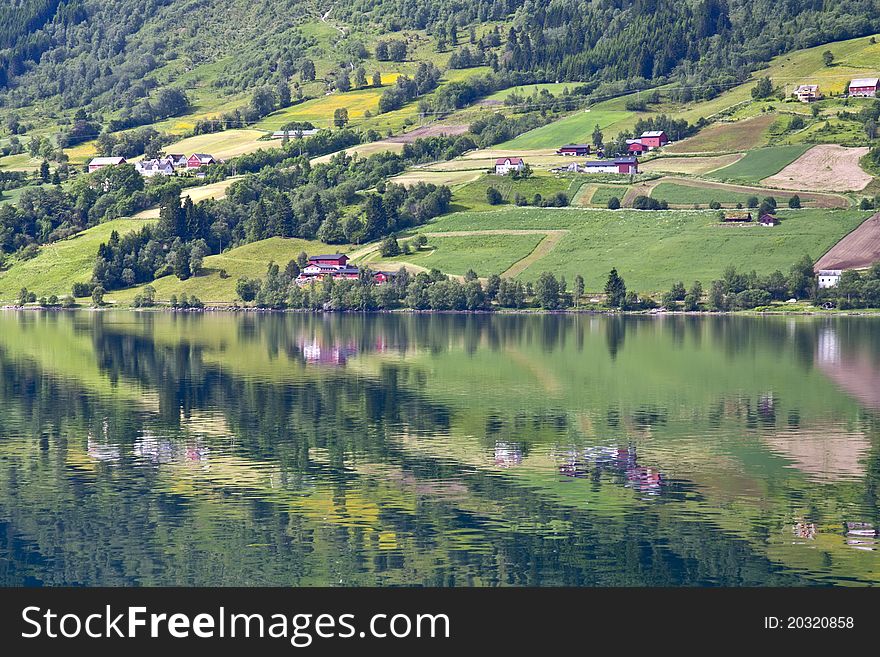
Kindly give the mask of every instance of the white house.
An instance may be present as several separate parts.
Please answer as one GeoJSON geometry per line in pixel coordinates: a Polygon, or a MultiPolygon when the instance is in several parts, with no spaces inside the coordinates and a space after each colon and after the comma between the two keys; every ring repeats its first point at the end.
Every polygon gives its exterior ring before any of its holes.
{"type": "Polygon", "coordinates": [[[797,87],[795,94],[799,101],[807,103],[818,100],[822,97],[819,91],[819,86],[815,84],[804,84],[797,87]]]}
{"type": "Polygon", "coordinates": [[[113,166],[127,163],[125,157],[96,157],[91,160],[88,165],[88,172],[91,173],[107,166],[113,166]]]}
{"type": "Polygon", "coordinates": [[[495,175],[506,175],[512,171],[520,171],[524,168],[525,164],[522,158],[518,157],[509,157],[505,158],[497,158],[495,164],[495,175]]]}
{"type": "Polygon", "coordinates": [[[156,175],[160,175],[169,176],[174,174],[174,167],[172,158],[164,158],[162,159],[155,159],[140,161],[134,164],[136,169],[143,177],[152,177],[156,175]]]}
{"type": "Polygon", "coordinates": [[[838,285],[842,274],[842,270],[820,270],[818,273],[818,288],[823,289],[834,287],[838,285]]]}

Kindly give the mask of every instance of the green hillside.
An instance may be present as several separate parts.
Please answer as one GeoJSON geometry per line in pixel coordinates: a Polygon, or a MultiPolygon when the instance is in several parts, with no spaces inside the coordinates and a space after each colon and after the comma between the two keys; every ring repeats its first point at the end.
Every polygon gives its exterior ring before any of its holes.
{"type": "Polygon", "coordinates": [[[8,269],[0,272],[0,301],[9,302],[16,299],[22,287],[36,293],[38,297],[56,295],[60,297],[70,294],[72,284],[76,282],[88,282],[91,278],[98,246],[103,242],[107,242],[112,232],[117,231],[121,235],[153,223],[152,219],[119,219],[104,223],[84,231],[76,236],[41,247],[37,256],[29,260],[13,261],[8,269]]]}

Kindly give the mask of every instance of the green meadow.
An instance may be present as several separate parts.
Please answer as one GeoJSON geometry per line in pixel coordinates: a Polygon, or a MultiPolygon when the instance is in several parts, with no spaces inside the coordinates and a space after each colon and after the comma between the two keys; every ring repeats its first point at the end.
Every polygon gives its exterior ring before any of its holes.
{"type": "MultiPolygon", "coordinates": [[[[782,224],[775,227],[720,225],[714,211],[675,210],[671,211],[613,211],[566,208],[561,209],[506,208],[489,212],[463,212],[447,215],[422,228],[421,232],[495,230],[569,230],[552,250],[525,269],[520,278],[533,281],[544,271],[552,271],[572,282],[577,274],[584,276],[589,290],[600,291],[610,268],[617,267],[631,289],[649,293],[661,292],[680,279],[689,283],[697,278],[706,283],[721,276],[727,266],[734,265],[741,269],[769,273],[778,268],[786,270],[805,253],[816,259],[862,222],[871,213],[848,210],[832,211],[819,210],[781,211],[782,224]]],[[[482,276],[497,272],[487,267],[485,254],[471,258],[463,254],[457,268],[472,268],[482,276]]]]}
{"type": "Polygon", "coordinates": [[[742,192],[733,190],[677,184],[677,183],[662,182],[651,190],[651,197],[661,200],[665,200],[669,203],[675,205],[688,205],[697,204],[705,206],[714,201],[727,205],[734,205],[738,203],[746,204],[748,199],[752,197],[763,198],[767,196],[773,196],[777,201],[786,200],[791,197],[794,193],[768,189],[751,192],[742,192]]]}
{"type": "MultiPolygon", "coordinates": [[[[222,254],[209,256],[204,261],[204,271],[199,275],[182,281],[171,275],[160,278],[152,282],[158,300],[167,301],[171,295],[195,295],[205,302],[229,302],[237,300],[236,285],[239,277],[265,277],[268,262],[276,262],[281,268],[304,251],[308,254],[347,252],[351,247],[324,244],[317,241],[274,237],[268,239],[247,244],[227,251],[222,254]],[[225,275],[220,274],[225,270],[225,275]]],[[[129,303],[145,286],[110,292],[106,299],[120,303],[129,303]]]]}
{"type": "Polygon", "coordinates": [[[450,275],[464,275],[469,269],[473,269],[483,276],[493,273],[502,273],[514,264],[531,253],[544,238],[544,234],[512,235],[491,235],[479,234],[471,236],[428,237],[428,244],[419,251],[412,254],[386,258],[381,257],[370,259],[368,264],[375,269],[386,269],[394,271],[404,262],[428,269],[436,268],[450,275]]]}
{"type": "Polygon", "coordinates": [[[153,223],[152,219],[118,219],[98,225],[70,238],[41,247],[37,256],[29,260],[11,262],[8,270],[0,272],[0,301],[8,302],[16,299],[23,286],[36,293],[38,297],[56,295],[60,297],[71,293],[71,287],[74,282],[88,282],[91,277],[96,255],[100,244],[108,241],[113,230],[123,234],[153,223]]]}
{"type": "Polygon", "coordinates": [[[797,144],[793,145],[769,147],[748,151],[743,158],[732,164],[707,174],[707,177],[723,180],[732,180],[748,182],[757,182],[776,173],[805,153],[812,146],[808,144],[797,144]]]}
{"type": "Polygon", "coordinates": [[[629,118],[634,113],[617,110],[593,110],[580,110],[559,120],[525,133],[511,140],[493,147],[498,150],[525,150],[554,149],[569,143],[586,143],[592,141],[592,134],[597,124],[601,129],[629,118]]]}

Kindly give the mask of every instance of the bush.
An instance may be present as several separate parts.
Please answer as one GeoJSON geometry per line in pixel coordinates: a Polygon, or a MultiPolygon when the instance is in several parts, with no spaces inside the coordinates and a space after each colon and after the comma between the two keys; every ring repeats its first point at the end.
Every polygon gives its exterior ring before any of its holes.
{"type": "Polygon", "coordinates": [[[400,255],[401,251],[400,246],[397,240],[394,236],[388,236],[382,241],[380,248],[380,253],[382,257],[392,257],[400,255]]]}
{"type": "Polygon", "coordinates": [[[620,199],[616,196],[610,198],[607,204],[608,209],[613,210],[618,210],[621,206],[620,199]]]}
{"type": "Polygon", "coordinates": [[[82,298],[91,296],[93,290],[95,286],[91,283],[74,283],[72,287],[72,296],[75,298],[82,298]]]}
{"type": "Polygon", "coordinates": [[[495,187],[491,186],[487,188],[486,193],[487,202],[491,205],[498,205],[502,203],[503,199],[501,193],[495,187]]]}

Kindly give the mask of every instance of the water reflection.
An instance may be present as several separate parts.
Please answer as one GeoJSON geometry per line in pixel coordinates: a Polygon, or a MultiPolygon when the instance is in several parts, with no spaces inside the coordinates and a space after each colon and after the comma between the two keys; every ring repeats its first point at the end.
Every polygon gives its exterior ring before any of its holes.
{"type": "Polygon", "coordinates": [[[0,319],[0,583],[9,584],[580,585],[784,585],[880,581],[877,546],[880,464],[877,405],[880,400],[880,325],[869,319],[523,317],[368,315],[197,315],[6,312],[0,319]]]}

